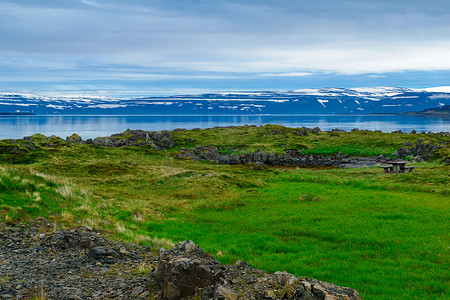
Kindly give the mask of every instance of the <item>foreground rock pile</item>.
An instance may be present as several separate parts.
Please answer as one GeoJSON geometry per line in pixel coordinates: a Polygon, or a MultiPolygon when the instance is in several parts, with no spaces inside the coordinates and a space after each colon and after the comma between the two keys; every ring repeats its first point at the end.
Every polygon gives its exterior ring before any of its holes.
{"type": "Polygon", "coordinates": [[[105,238],[102,232],[87,227],[83,227],[72,230],[54,230],[53,224],[49,224],[43,218],[27,224],[20,224],[16,227],[9,227],[4,224],[0,224],[0,299],[131,299],[148,298],[153,293],[156,297],[160,291],[152,287],[151,270],[155,268],[157,260],[152,254],[151,249],[132,245],[118,243],[105,238]]]}
{"type": "Polygon", "coordinates": [[[161,249],[159,257],[153,255],[155,249],[115,242],[104,237],[104,232],[87,227],[82,227],[71,230],[55,230],[54,224],[48,224],[45,219],[40,218],[27,224],[19,224],[13,227],[0,223],[0,299],[183,299],[276,299],[360,299],[358,292],[352,289],[340,287],[313,279],[298,278],[285,272],[270,274],[254,269],[241,260],[232,266],[223,265],[191,241],[186,241],[169,250],[161,249]]]}

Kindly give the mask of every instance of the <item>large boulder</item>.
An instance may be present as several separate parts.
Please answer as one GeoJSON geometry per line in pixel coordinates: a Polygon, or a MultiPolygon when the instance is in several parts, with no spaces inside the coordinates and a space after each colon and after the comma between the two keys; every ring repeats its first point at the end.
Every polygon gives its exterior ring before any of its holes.
{"type": "Polygon", "coordinates": [[[156,278],[162,290],[162,297],[165,299],[179,299],[199,293],[197,289],[213,285],[220,280],[220,277],[223,276],[222,265],[211,256],[206,253],[191,241],[186,241],[176,245],[173,249],[160,251],[159,263],[156,273],[156,278]]]}

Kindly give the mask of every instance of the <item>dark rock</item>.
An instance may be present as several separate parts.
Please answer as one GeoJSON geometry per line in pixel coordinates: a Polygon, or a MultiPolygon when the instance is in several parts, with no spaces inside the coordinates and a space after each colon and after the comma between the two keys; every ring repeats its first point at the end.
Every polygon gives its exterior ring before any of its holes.
{"type": "Polygon", "coordinates": [[[75,133],[67,137],[66,138],[66,142],[71,143],[81,143],[83,142],[82,138],[77,134],[75,133]]]}
{"type": "Polygon", "coordinates": [[[246,261],[238,260],[235,264],[236,267],[245,268],[251,268],[251,267],[248,263],[244,262],[246,261]]]}
{"type": "Polygon", "coordinates": [[[55,135],[51,135],[51,136],[45,138],[45,141],[58,142],[63,142],[65,141],[61,138],[55,135]]]}
{"type": "Polygon", "coordinates": [[[423,139],[418,139],[412,144],[409,142],[405,142],[404,146],[392,154],[393,157],[397,157],[402,158],[407,156],[411,156],[416,157],[416,161],[427,161],[431,159],[436,151],[444,147],[449,143],[446,141],[441,144],[436,144],[432,142],[426,141],[421,140],[423,139]]]}
{"type": "Polygon", "coordinates": [[[316,127],[312,129],[312,133],[317,134],[319,134],[321,131],[322,130],[318,127],[316,127]]]}
{"type": "Polygon", "coordinates": [[[198,288],[208,287],[217,281],[214,274],[221,270],[221,264],[216,260],[206,253],[190,240],[177,244],[175,248],[170,250],[162,250],[160,254],[158,267],[156,273],[156,279],[161,287],[162,293],[164,299],[179,299],[196,294],[198,288]]]}
{"type": "Polygon", "coordinates": [[[313,285],[312,288],[312,294],[313,294],[315,299],[320,300],[324,300],[326,296],[326,294],[324,290],[319,287],[317,287],[313,285]]]}
{"type": "Polygon", "coordinates": [[[308,130],[306,130],[302,128],[303,129],[301,129],[297,131],[296,130],[296,134],[298,134],[300,136],[307,136],[309,135],[307,131],[308,130]]]}
{"type": "Polygon", "coordinates": [[[302,300],[314,300],[313,296],[310,291],[306,289],[306,288],[303,284],[299,284],[296,290],[295,297],[295,299],[302,300]]]}
{"type": "Polygon", "coordinates": [[[113,249],[103,246],[98,246],[100,247],[95,247],[91,249],[90,248],[89,256],[93,257],[95,259],[100,259],[106,257],[120,257],[120,254],[118,253],[113,249]]]}
{"type": "Polygon", "coordinates": [[[238,299],[238,295],[231,289],[222,285],[218,285],[214,292],[213,299],[216,300],[236,300],[238,299]]]}
{"type": "Polygon", "coordinates": [[[160,131],[156,132],[152,135],[151,140],[158,146],[162,148],[172,148],[175,144],[174,139],[173,141],[172,133],[168,131],[160,131]]]}
{"type": "Polygon", "coordinates": [[[312,289],[312,294],[318,299],[334,299],[330,297],[334,297],[336,299],[361,299],[359,293],[355,290],[347,287],[343,287],[337,286],[331,283],[319,281],[315,279],[306,280],[311,283],[312,289]]]}
{"type": "Polygon", "coordinates": [[[142,287],[137,287],[132,291],[131,296],[132,298],[133,296],[133,298],[138,296],[144,292],[146,290],[142,287]]]}

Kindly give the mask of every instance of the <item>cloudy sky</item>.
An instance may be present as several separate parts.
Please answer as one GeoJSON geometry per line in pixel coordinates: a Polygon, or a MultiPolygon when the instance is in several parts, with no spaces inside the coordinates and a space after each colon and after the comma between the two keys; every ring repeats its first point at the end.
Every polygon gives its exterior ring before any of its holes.
{"type": "Polygon", "coordinates": [[[450,85],[450,1],[445,0],[183,0],[0,0],[0,91],[79,92],[132,95],[145,94],[173,94],[209,91],[291,89],[323,87],[399,86],[417,88],[450,85]]]}

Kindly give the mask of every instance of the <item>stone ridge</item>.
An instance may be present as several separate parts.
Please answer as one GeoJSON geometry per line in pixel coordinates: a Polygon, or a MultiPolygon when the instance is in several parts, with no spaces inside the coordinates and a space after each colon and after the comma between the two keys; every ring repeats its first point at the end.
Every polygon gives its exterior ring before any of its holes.
{"type": "Polygon", "coordinates": [[[215,259],[201,249],[191,241],[185,241],[178,244],[171,250],[160,249],[159,262],[156,273],[156,278],[161,288],[163,299],[176,300],[191,296],[203,299],[225,299],[229,300],[246,299],[291,299],[316,300],[333,299],[360,300],[361,298],[358,292],[352,288],[341,287],[314,279],[306,279],[284,272],[276,272],[272,274],[267,274],[263,271],[254,269],[244,261],[239,261],[233,266],[222,265],[215,259]]]}
{"type": "Polygon", "coordinates": [[[315,154],[303,154],[298,150],[295,149],[287,150],[282,154],[260,151],[255,153],[249,152],[244,154],[230,155],[224,154],[219,152],[217,147],[211,146],[197,146],[190,149],[181,148],[177,154],[177,158],[188,159],[198,161],[204,160],[220,164],[234,165],[243,164],[254,164],[259,166],[266,165],[274,166],[287,165],[315,167],[322,167],[320,166],[345,168],[354,167],[360,167],[373,166],[387,162],[386,158],[382,156],[374,158],[351,158],[347,155],[344,155],[339,153],[331,156],[327,156],[315,154]]]}

